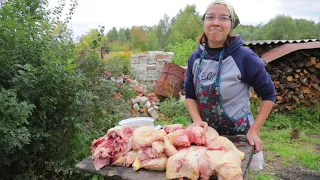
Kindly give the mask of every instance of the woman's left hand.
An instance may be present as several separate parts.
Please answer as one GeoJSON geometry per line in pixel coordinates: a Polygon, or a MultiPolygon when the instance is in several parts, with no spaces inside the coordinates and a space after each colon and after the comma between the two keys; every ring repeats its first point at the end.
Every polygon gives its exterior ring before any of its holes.
{"type": "Polygon", "coordinates": [[[255,152],[259,152],[262,151],[263,147],[263,143],[259,137],[258,132],[254,130],[252,128],[250,129],[249,130],[246,136],[248,141],[250,142],[248,143],[252,146],[255,146],[255,152]]]}

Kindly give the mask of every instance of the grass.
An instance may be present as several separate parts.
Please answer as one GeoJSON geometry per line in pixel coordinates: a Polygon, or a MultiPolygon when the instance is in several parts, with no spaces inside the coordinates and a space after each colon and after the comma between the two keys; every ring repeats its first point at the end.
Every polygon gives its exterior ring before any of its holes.
{"type": "Polygon", "coordinates": [[[282,164],[286,166],[291,166],[294,162],[298,162],[307,167],[320,173],[320,155],[315,148],[315,146],[320,144],[319,136],[313,136],[314,134],[319,135],[320,129],[320,107],[311,108],[303,107],[298,107],[297,109],[289,113],[276,113],[272,114],[265,124],[262,130],[261,134],[261,138],[264,143],[264,148],[271,151],[282,158],[282,164]],[[299,130],[299,139],[291,139],[290,134],[294,128],[299,130]]]}
{"type": "Polygon", "coordinates": [[[307,136],[300,137],[300,139],[295,140],[291,140],[289,136],[291,131],[287,130],[276,130],[270,131],[268,130],[263,130],[261,137],[264,143],[264,148],[271,151],[282,158],[283,165],[290,166],[296,161],[298,161],[305,166],[316,171],[320,172],[320,156],[314,148],[315,143],[315,139],[311,139],[307,136]]]}
{"type": "Polygon", "coordinates": [[[276,178],[274,176],[268,175],[258,175],[257,178],[257,180],[273,180],[276,178]]]}

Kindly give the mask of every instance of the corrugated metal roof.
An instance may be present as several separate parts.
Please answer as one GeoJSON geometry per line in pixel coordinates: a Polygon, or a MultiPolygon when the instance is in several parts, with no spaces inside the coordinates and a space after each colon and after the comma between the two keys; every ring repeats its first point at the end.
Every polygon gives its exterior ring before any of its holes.
{"type": "Polygon", "coordinates": [[[279,44],[294,43],[298,43],[313,42],[320,41],[320,39],[304,39],[300,40],[264,40],[248,41],[244,41],[244,45],[248,46],[253,45],[253,46],[258,45],[262,45],[279,44]]]}
{"type": "Polygon", "coordinates": [[[315,49],[320,48],[320,42],[308,42],[306,43],[287,43],[273,49],[261,55],[261,58],[267,63],[268,63],[283,56],[295,51],[303,49],[315,49]]]}

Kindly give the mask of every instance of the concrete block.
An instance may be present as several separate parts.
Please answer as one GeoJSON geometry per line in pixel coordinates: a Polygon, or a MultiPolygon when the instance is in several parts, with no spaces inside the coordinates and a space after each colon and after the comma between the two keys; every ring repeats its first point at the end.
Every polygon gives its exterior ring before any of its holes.
{"type": "Polygon", "coordinates": [[[145,108],[149,109],[151,107],[151,103],[148,101],[147,101],[144,106],[145,108]]]}
{"type": "Polygon", "coordinates": [[[141,54],[133,54],[132,53],[131,58],[138,58],[143,55],[141,54]]]}
{"type": "Polygon", "coordinates": [[[133,57],[135,58],[131,58],[131,64],[139,64],[140,62],[139,58],[137,57],[133,57]]]}
{"type": "Polygon", "coordinates": [[[142,56],[144,57],[140,57],[139,60],[140,64],[143,64],[141,63],[146,64],[148,63],[148,59],[147,56],[142,56]]]}
{"type": "Polygon", "coordinates": [[[149,59],[148,62],[148,64],[156,64],[157,63],[156,59],[149,59]]]}
{"type": "Polygon", "coordinates": [[[139,105],[137,103],[133,105],[133,108],[137,111],[141,110],[140,109],[139,105]]]}
{"type": "Polygon", "coordinates": [[[147,71],[143,70],[144,71],[138,70],[136,71],[135,72],[135,76],[147,76],[147,71]]]}
{"type": "Polygon", "coordinates": [[[148,56],[148,59],[152,59],[156,60],[156,56],[158,55],[155,54],[148,54],[147,58],[148,56]]]}
{"type": "Polygon", "coordinates": [[[159,106],[154,106],[154,109],[158,111],[160,109],[159,106]]]}
{"type": "Polygon", "coordinates": [[[147,97],[143,96],[142,97],[138,97],[138,100],[139,104],[144,105],[147,103],[149,99],[147,97]]]}
{"type": "Polygon", "coordinates": [[[146,67],[146,68],[148,71],[152,70],[156,70],[156,65],[155,64],[151,65],[149,63],[146,67]]]}
{"type": "Polygon", "coordinates": [[[148,109],[148,113],[152,116],[152,118],[156,120],[157,118],[158,120],[159,116],[156,110],[152,107],[148,109]]]}
{"type": "Polygon", "coordinates": [[[135,70],[140,71],[147,71],[147,65],[145,64],[139,64],[135,66],[135,70]]]}
{"type": "Polygon", "coordinates": [[[157,72],[155,69],[153,70],[148,70],[147,73],[148,75],[151,74],[155,75],[157,72]]]}

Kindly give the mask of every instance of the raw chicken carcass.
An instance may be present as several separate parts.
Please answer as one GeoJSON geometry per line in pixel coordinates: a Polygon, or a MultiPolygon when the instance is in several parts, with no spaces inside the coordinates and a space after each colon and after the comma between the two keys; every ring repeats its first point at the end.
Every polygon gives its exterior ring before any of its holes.
{"type": "Polygon", "coordinates": [[[206,152],[207,151],[206,147],[200,146],[190,146],[192,147],[185,148],[180,150],[174,155],[170,157],[169,158],[167,163],[166,174],[167,179],[186,178],[193,180],[198,180],[199,176],[200,177],[204,180],[209,179],[212,174],[214,173],[213,169],[211,169],[207,159],[208,159],[206,152]]]}
{"type": "Polygon", "coordinates": [[[211,151],[209,149],[206,153],[208,157],[209,165],[210,163],[210,168],[215,170],[216,171],[218,175],[218,179],[231,180],[242,179],[241,159],[237,152],[233,150],[223,151],[219,150],[215,150],[211,151]]]}
{"type": "MultiPolygon", "coordinates": [[[[136,153],[135,159],[132,165],[134,171],[136,171],[140,169],[140,168],[144,168],[149,169],[150,166],[152,169],[152,164],[158,162],[158,163],[162,162],[164,162],[159,160],[163,157],[167,158],[167,155],[164,153],[160,153],[158,154],[154,152],[152,152],[152,148],[148,148],[146,149],[142,149],[138,150],[137,155],[136,153]]],[[[154,170],[158,168],[163,167],[163,165],[160,165],[153,168],[154,170]]]]}
{"type": "Polygon", "coordinates": [[[164,125],[163,127],[164,131],[168,134],[176,130],[181,129],[185,129],[183,125],[181,124],[174,124],[170,125],[164,125]]]}
{"type": "Polygon", "coordinates": [[[131,151],[124,157],[126,157],[125,166],[128,167],[132,165],[136,157],[137,153],[137,151],[135,150],[131,151]]]}
{"type": "Polygon", "coordinates": [[[167,155],[170,156],[175,155],[173,154],[177,153],[177,149],[174,147],[170,141],[167,136],[165,136],[163,137],[164,143],[164,150],[167,155]]]}
{"type": "Polygon", "coordinates": [[[219,135],[216,130],[210,127],[209,126],[207,131],[205,131],[203,127],[195,126],[191,125],[186,128],[188,129],[178,128],[175,129],[175,127],[180,127],[178,126],[169,125],[168,130],[169,128],[171,129],[169,135],[168,133],[168,137],[170,141],[175,147],[180,147],[178,148],[184,147],[188,147],[193,144],[195,144],[199,146],[206,146],[210,141],[211,140],[219,136],[219,135]]]}
{"type": "Polygon", "coordinates": [[[94,152],[98,145],[105,141],[112,139],[117,139],[117,137],[118,137],[126,142],[130,142],[130,137],[131,137],[133,132],[133,128],[130,126],[117,126],[113,128],[111,128],[107,131],[106,135],[94,140],[91,144],[91,154],[94,154],[94,152]]]}
{"type": "Polygon", "coordinates": [[[116,155],[112,160],[111,166],[112,165],[120,166],[125,165],[126,161],[126,156],[118,155],[116,155]]]}
{"type": "Polygon", "coordinates": [[[166,166],[168,158],[166,157],[158,157],[160,158],[149,159],[143,160],[145,161],[140,162],[140,168],[143,168],[151,170],[155,170],[162,171],[166,169],[166,166]]]}
{"type": "Polygon", "coordinates": [[[207,146],[208,150],[222,150],[224,151],[233,150],[238,154],[241,159],[241,161],[244,157],[244,153],[238,150],[234,144],[227,138],[223,136],[219,136],[216,138],[211,140],[211,141],[207,146]]]}
{"type": "Polygon", "coordinates": [[[93,141],[91,145],[91,152],[93,160],[93,163],[96,169],[96,170],[100,170],[101,168],[114,162],[116,163],[114,164],[123,164],[125,159],[120,156],[125,156],[132,148],[131,142],[131,138],[133,130],[130,126],[117,126],[119,127],[115,127],[108,130],[106,135],[98,139],[93,141]]]}
{"type": "Polygon", "coordinates": [[[189,140],[189,138],[188,134],[189,134],[188,130],[184,129],[180,129],[176,130],[168,134],[167,136],[172,145],[176,147],[189,147],[191,144],[189,140]]]}
{"type": "Polygon", "coordinates": [[[103,167],[110,164],[113,157],[113,152],[112,148],[110,148],[112,145],[113,144],[107,141],[103,141],[105,142],[100,143],[97,148],[96,147],[94,152],[92,155],[93,160],[93,164],[96,170],[100,170],[103,167]]]}
{"type": "Polygon", "coordinates": [[[125,126],[117,126],[109,129],[107,132],[106,136],[110,139],[115,139],[116,137],[120,137],[125,140],[127,140],[131,137],[134,130],[133,129],[131,126],[123,125],[125,126]]]}
{"type": "Polygon", "coordinates": [[[207,145],[210,144],[211,141],[219,136],[219,133],[213,128],[209,126],[206,132],[205,131],[206,135],[206,143],[207,145]]]}
{"type": "Polygon", "coordinates": [[[94,139],[92,143],[91,144],[90,150],[91,154],[92,155],[93,155],[97,147],[98,146],[102,143],[108,140],[108,137],[106,136],[104,136],[97,139],[94,139]]]}
{"type": "Polygon", "coordinates": [[[158,130],[152,127],[148,126],[143,126],[134,130],[133,134],[132,135],[132,145],[135,150],[151,146],[153,142],[161,140],[163,140],[163,138],[166,134],[164,130],[158,130]]]}
{"type": "Polygon", "coordinates": [[[165,145],[163,141],[155,141],[154,143],[153,141],[151,148],[152,146],[152,151],[158,153],[163,153],[165,148],[165,145]]]}
{"type": "Polygon", "coordinates": [[[190,142],[191,144],[195,144],[199,146],[203,145],[204,147],[206,144],[206,134],[205,130],[201,127],[197,126],[188,126],[187,130],[188,134],[187,133],[190,142]]]}

